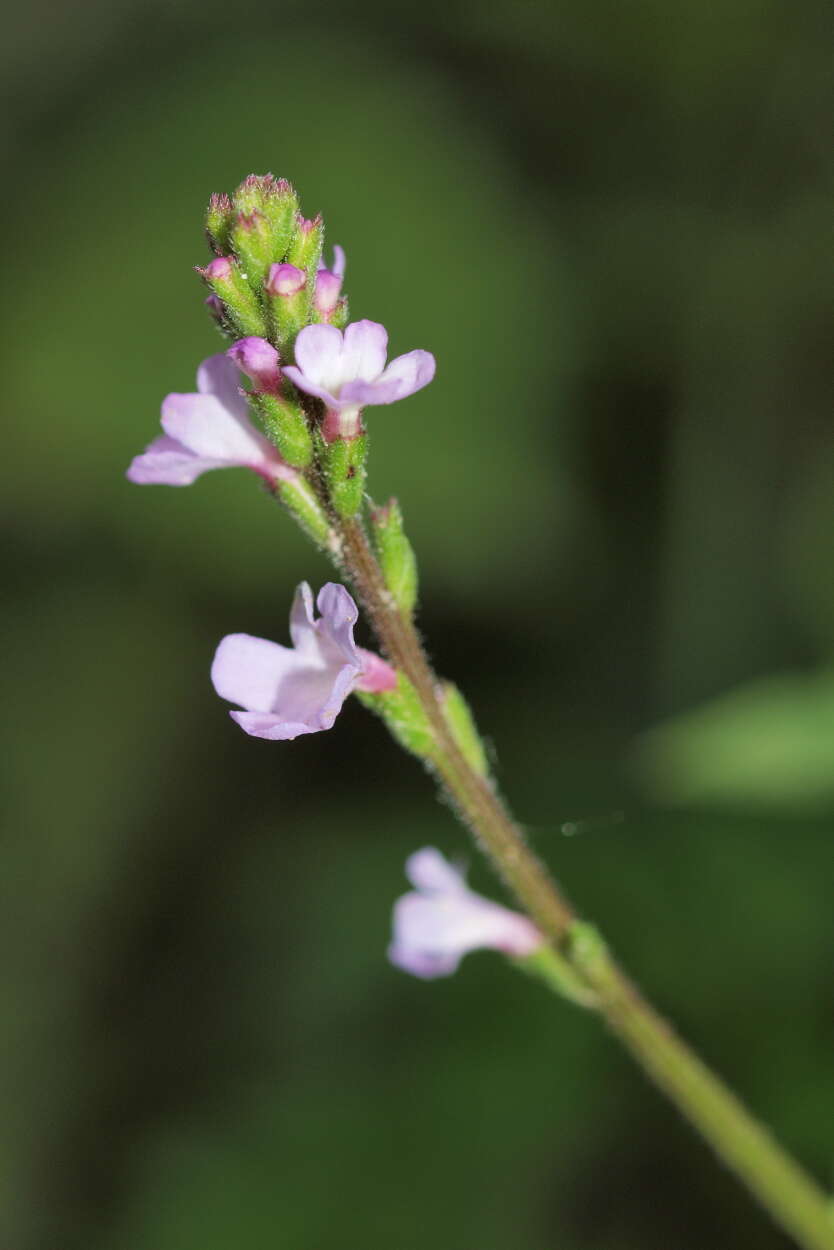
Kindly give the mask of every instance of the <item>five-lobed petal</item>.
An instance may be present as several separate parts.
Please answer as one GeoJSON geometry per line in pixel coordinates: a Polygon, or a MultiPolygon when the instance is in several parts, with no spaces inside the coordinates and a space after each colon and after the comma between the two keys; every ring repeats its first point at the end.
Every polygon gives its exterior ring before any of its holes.
{"type": "Polygon", "coordinates": [[[248,467],[270,482],[294,479],[297,475],[283,460],[273,445],[250,423],[245,396],[239,390],[239,375],[236,363],[224,353],[212,356],[203,362],[197,371],[197,393],[170,393],[163,402],[161,422],[164,434],[152,442],[142,454],[134,458],[127,472],[128,480],[138,484],[189,485],[204,472],[223,467],[248,467]]]}
{"type": "Polygon", "coordinates": [[[426,847],[409,857],[405,871],[415,889],[396,900],[393,913],[393,939],[388,951],[389,961],[408,972],[425,980],[453,974],[464,955],[477,949],[490,948],[515,957],[527,956],[543,944],[544,938],[527,917],[491,901],[469,889],[462,872],[452,865],[434,847],[426,847]]]}
{"type": "Polygon", "coordinates": [[[306,327],[299,333],[295,348],[296,365],[285,367],[284,372],[299,389],[322,399],[332,411],[391,403],[414,393],[431,382],[435,373],[435,360],[431,353],[418,349],[397,358],[386,366],[388,334],[381,324],[366,319],[348,324],[343,332],[330,325],[314,325],[306,327]]]}

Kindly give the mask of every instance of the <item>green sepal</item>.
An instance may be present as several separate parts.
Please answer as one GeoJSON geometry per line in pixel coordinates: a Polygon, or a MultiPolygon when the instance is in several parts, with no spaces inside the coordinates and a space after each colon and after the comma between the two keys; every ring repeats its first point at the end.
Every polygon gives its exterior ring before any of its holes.
{"type": "Polygon", "coordinates": [[[402,613],[407,616],[411,616],[417,600],[418,580],[417,563],[414,551],[404,531],[402,512],[397,500],[393,497],[385,506],[373,509],[371,516],[375,548],[388,588],[402,613]]]}
{"type": "Polygon", "coordinates": [[[599,1004],[599,996],[582,978],[571,965],[569,961],[553,947],[545,943],[529,955],[512,958],[510,962],[520,970],[545,982],[548,986],[567,999],[586,1008],[596,1008],[599,1004]]]}
{"type": "Polygon", "coordinates": [[[268,393],[255,393],[250,397],[258,412],[265,431],[286,462],[293,467],[303,468],[310,464],[313,453],[313,442],[304,412],[298,404],[285,396],[268,393]]]}
{"type": "Polygon", "coordinates": [[[441,703],[446,719],[456,743],[464,757],[472,768],[482,776],[486,777],[489,773],[489,765],[483,744],[468,704],[458,687],[450,682],[443,682],[441,689],[441,703]]]}
{"type": "Polygon", "coordinates": [[[239,260],[242,274],[254,290],[261,290],[272,257],[272,242],[270,226],[264,214],[256,210],[248,214],[238,213],[235,218],[231,230],[231,240],[233,249],[239,260]]]}
{"type": "Polygon", "coordinates": [[[309,321],[310,309],[309,280],[300,291],[291,295],[267,294],[272,330],[272,338],[279,351],[282,359],[292,359],[294,342],[299,332],[309,321]]]}
{"type": "Polygon", "coordinates": [[[209,245],[216,255],[221,256],[227,255],[231,247],[230,235],[234,214],[230,198],[224,194],[212,194],[207,208],[205,220],[205,230],[209,245]]]}
{"type": "Polygon", "coordinates": [[[312,488],[306,480],[300,477],[293,481],[279,482],[277,488],[279,497],[304,531],[317,545],[327,550],[332,550],[334,542],[334,535],[327,517],[312,488]]]}
{"type": "Polygon", "coordinates": [[[306,273],[307,283],[305,290],[307,299],[308,320],[315,288],[315,280],[322,252],[324,236],[324,227],[322,218],[319,214],[315,219],[309,220],[301,218],[297,219],[295,232],[288,248],[287,261],[306,273]]]}
{"type": "Polygon", "coordinates": [[[397,672],[397,687],[391,691],[374,694],[356,690],[356,694],[364,705],[377,714],[383,719],[395,740],[406,750],[427,761],[434,760],[436,746],[433,732],[414,687],[402,672],[397,672]]]}
{"type": "Polygon", "coordinates": [[[344,518],[352,518],[360,509],[364,500],[366,473],[367,435],[361,434],[351,439],[337,439],[331,443],[323,443],[322,460],[325,477],[332,502],[337,513],[344,518]]]}
{"type": "Polygon", "coordinates": [[[296,225],[299,207],[298,197],[293,187],[284,180],[278,180],[272,194],[266,198],[261,210],[269,223],[271,238],[271,248],[270,263],[276,263],[283,261],[289,248],[296,225]]]}
{"type": "Polygon", "coordinates": [[[342,296],[339,300],[335,309],[330,318],[330,324],[343,331],[349,321],[349,302],[347,296],[342,296]]]}
{"type": "Polygon", "coordinates": [[[205,270],[199,270],[210,289],[222,300],[226,318],[238,337],[257,336],[266,338],[267,330],[266,319],[260,302],[245,278],[237,262],[232,261],[230,273],[227,278],[210,277],[205,270]]]}

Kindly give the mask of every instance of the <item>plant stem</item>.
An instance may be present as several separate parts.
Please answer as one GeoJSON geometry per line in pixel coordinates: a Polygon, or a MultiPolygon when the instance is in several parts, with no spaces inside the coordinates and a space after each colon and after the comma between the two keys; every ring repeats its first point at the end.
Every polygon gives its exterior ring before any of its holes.
{"type": "MultiPolygon", "coordinates": [[[[828,1197],[747,1111],[730,1090],[694,1054],[647,1003],[609,955],[603,943],[588,926],[582,925],[489,782],[469,764],[455,741],[437,697],[438,684],[412,621],[401,614],[389,593],[360,521],[340,520],[341,559],[387,658],[407,676],[417,693],[437,744],[434,763],[444,790],[517,900],[588,990],[588,997],[635,1059],[776,1220],[806,1250],[834,1250],[834,1214],[828,1197]]],[[[548,981],[558,991],[558,977],[548,981]]]]}

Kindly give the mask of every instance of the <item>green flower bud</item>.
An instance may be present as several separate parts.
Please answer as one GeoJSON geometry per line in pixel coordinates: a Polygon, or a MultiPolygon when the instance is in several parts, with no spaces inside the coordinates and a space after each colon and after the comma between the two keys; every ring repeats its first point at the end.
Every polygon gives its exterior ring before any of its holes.
{"type": "Polygon", "coordinates": [[[211,249],[219,256],[225,256],[230,250],[230,235],[234,214],[230,198],[224,194],[212,194],[206,214],[205,225],[206,235],[211,249]]]}
{"type": "Polygon", "coordinates": [[[414,551],[404,532],[402,512],[397,500],[393,498],[384,506],[373,510],[371,516],[376,553],[385,578],[386,584],[401,611],[407,616],[412,613],[417,600],[418,580],[417,564],[414,551]]]}
{"type": "Polygon", "coordinates": [[[441,690],[441,702],[446,719],[456,743],[464,757],[473,769],[486,778],[489,773],[489,766],[484,747],[469,706],[459,689],[452,682],[443,682],[441,690]]]}
{"type": "Polygon", "coordinates": [[[273,338],[284,358],[291,357],[291,349],[300,329],[308,322],[310,307],[309,284],[304,270],[289,263],[271,264],[265,288],[273,331],[273,338]]]}
{"type": "Polygon", "coordinates": [[[319,215],[313,219],[297,218],[295,232],[288,249],[287,262],[304,271],[307,277],[307,285],[311,301],[315,286],[315,280],[321,256],[324,236],[323,218],[319,215]]]}
{"type": "Polygon", "coordinates": [[[271,261],[272,249],[272,239],[269,224],[265,216],[260,211],[256,210],[248,214],[240,213],[236,215],[231,228],[231,243],[240,265],[242,275],[256,291],[260,289],[271,261]]]}
{"type": "Polygon", "coordinates": [[[306,467],[311,462],[313,451],[313,442],[304,412],[298,404],[285,395],[266,392],[256,392],[249,397],[258,411],[266,433],[289,465],[296,468],[306,467]]]}
{"type": "Polygon", "coordinates": [[[299,205],[297,195],[291,184],[284,179],[277,179],[271,174],[261,175],[251,175],[244,180],[233,194],[233,205],[237,213],[247,216],[257,212],[265,219],[270,242],[266,265],[283,260],[289,247],[295,228],[299,205]]]}
{"type": "Polygon", "coordinates": [[[248,284],[239,267],[231,257],[216,257],[206,267],[197,269],[214,294],[222,301],[225,318],[239,337],[253,336],[266,337],[267,329],[264,312],[257,297],[248,284]]]}
{"type": "Polygon", "coordinates": [[[348,298],[347,296],[342,296],[338,302],[336,308],[330,317],[330,324],[335,325],[337,329],[343,330],[350,320],[348,298]]]}

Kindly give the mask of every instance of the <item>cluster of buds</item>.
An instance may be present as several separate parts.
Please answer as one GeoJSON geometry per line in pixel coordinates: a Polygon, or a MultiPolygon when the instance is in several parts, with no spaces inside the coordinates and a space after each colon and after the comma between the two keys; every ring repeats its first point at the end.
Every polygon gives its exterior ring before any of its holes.
{"type": "Polygon", "coordinates": [[[324,227],[321,216],[304,218],[295,189],[286,181],[268,174],[248,176],[232,195],[212,195],[206,217],[206,237],[215,256],[197,270],[211,291],[206,302],[221,331],[234,342],[230,356],[253,383],[247,398],[265,433],[286,464],[325,483],[324,509],[343,519],[357,515],[365,499],[367,440],[362,414],[366,405],[394,403],[426,385],[434,375],[434,358],[425,351],[410,352],[386,365],[387,334],[383,326],[369,320],[348,324],[348,304],[343,289],[346,261],[344,250],[336,244],[329,264],[323,259],[324,227]]]}

